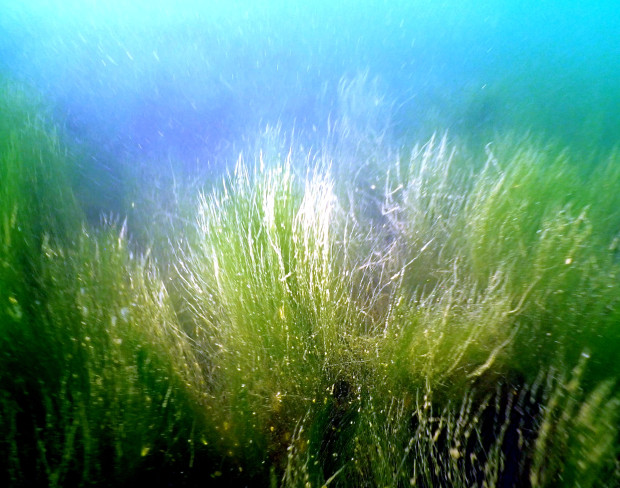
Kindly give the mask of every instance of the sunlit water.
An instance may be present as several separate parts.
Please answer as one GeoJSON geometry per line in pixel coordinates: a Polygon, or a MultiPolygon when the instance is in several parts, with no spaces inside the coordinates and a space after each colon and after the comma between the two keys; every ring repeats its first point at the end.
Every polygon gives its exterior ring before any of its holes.
{"type": "Polygon", "coordinates": [[[588,2],[574,1],[356,1],[335,2],[219,1],[193,2],[2,2],[0,21],[0,66],[6,75],[35,86],[55,105],[59,117],[75,138],[92,144],[102,153],[154,158],[211,159],[271,123],[305,134],[323,133],[338,110],[337,90],[340,79],[363,73],[378,81],[375,96],[390,104],[390,116],[397,135],[417,139],[443,130],[488,142],[496,131],[532,132],[565,143],[590,149],[613,146],[620,136],[620,46],[617,41],[620,21],[615,1],[588,2]]]}

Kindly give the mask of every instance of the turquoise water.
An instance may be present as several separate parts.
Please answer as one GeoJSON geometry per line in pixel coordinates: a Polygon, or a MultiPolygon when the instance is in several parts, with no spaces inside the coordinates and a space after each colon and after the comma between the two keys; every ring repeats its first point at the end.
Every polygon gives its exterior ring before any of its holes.
{"type": "Polygon", "coordinates": [[[490,141],[494,131],[529,131],[587,151],[614,146],[620,134],[620,47],[617,41],[620,19],[615,2],[545,1],[497,1],[473,2],[429,1],[251,2],[133,2],[130,7],[121,2],[3,2],[0,23],[0,66],[6,75],[34,86],[50,99],[74,136],[112,154],[151,155],[212,159],[224,149],[271,123],[308,134],[326,129],[328,116],[338,111],[337,89],[340,79],[363,73],[378,80],[377,96],[394,107],[390,115],[398,136],[421,138],[439,130],[490,141]]]}

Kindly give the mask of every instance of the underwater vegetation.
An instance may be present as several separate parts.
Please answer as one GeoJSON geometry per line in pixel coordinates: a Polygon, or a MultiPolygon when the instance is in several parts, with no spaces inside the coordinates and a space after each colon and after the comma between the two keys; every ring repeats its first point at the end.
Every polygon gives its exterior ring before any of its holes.
{"type": "Polygon", "coordinates": [[[419,144],[395,143],[387,134],[385,113],[364,98],[374,87],[365,76],[341,82],[342,111],[322,144],[309,149],[290,141],[278,128],[267,129],[225,173],[205,178],[161,177],[155,190],[139,179],[139,169],[125,173],[119,215],[92,219],[93,196],[82,189],[89,170],[82,159],[88,148],[72,146],[40,100],[22,87],[3,81],[0,91],[0,482],[4,486],[133,486],[137,481],[155,486],[240,486],[603,487],[620,485],[620,362],[620,155],[615,150],[586,164],[570,152],[527,136],[507,134],[481,146],[439,135],[419,144]]]}

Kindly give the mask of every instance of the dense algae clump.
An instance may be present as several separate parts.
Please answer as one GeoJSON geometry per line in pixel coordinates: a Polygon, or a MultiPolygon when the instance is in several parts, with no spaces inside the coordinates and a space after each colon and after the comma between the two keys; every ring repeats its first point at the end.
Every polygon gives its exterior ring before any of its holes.
{"type": "Polygon", "coordinates": [[[87,219],[76,183],[87,169],[44,112],[13,85],[2,86],[0,128],[0,474],[5,486],[129,486],[139,480],[162,486],[239,485],[270,486],[611,486],[618,483],[619,348],[620,161],[616,152],[585,170],[566,152],[528,140],[504,139],[473,156],[458,142],[435,136],[423,145],[392,147],[388,140],[342,116],[324,146],[313,151],[279,145],[285,136],[272,128],[258,140],[256,152],[239,159],[229,173],[201,182],[170,181],[168,198],[159,201],[126,174],[126,218],[87,219]]]}

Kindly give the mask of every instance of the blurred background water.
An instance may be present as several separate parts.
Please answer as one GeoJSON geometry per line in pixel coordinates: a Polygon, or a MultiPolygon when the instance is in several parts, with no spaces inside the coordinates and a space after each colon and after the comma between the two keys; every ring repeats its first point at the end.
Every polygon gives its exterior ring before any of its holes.
{"type": "Polygon", "coordinates": [[[618,142],[620,133],[620,18],[617,1],[537,0],[434,1],[429,0],[251,1],[16,1],[2,0],[0,7],[0,70],[5,76],[31,86],[42,92],[73,139],[91,146],[98,164],[113,171],[114,162],[122,160],[175,160],[186,167],[205,166],[232,155],[267,125],[277,125],[309,142],[321,140],[339,109],[338,87],[341,80],[364,74],[374,83],[363,104],[355,108],[359,116],[388,117],[397,140],[421,140],[438,130],[486,144],[499,133],[530,133],[585,152],[607,150],[618,142]]]}

